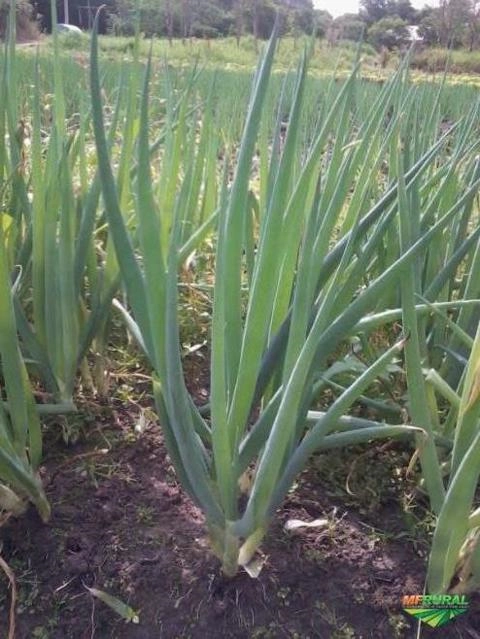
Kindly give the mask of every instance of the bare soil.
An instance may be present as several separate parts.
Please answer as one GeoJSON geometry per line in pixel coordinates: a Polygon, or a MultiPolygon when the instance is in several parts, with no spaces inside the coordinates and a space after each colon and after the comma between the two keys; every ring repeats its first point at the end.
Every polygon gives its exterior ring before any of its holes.
{"type": "MultiPolygon", "coordinates": [[[[351,491],[363,494],[358,507],[358,495],[348,493],[337,479],[329,477],[333,457],[319,456],[298,482],[278,514],[263,548],[267,560],[258,580],[241,573],[231,581],[222,578],[217,560],[209,554],[202,515],[177,484],[158,426],[146,419],[141,433],[133,429],[138,420],[138,406],[111,400],[73,447],[50,442],[52,452],[42,469],[52,507],[52,521],[43,525],[33,509],[19,520],[11,520],[1,529],[2,555],[15,573],[18,587],[16,639],[209,639],[232,638],[351,639],[416,637],[416,623],[401,610],[402,595],[422,593],[427,544],[409,534],[394,494],[391,472],[385,460],[392,454],[384,448],[364,454],[376,456],[385,480],[375,482],[375,490],[366,471],[375,460],[366,458],[361,467],[354,461],[344,463],[351,491]],[[123,600],[139,613],[140,624],[128,623],[85,589],[85,585],[101,589],[123,600]],[[328,518],[328,526],[288,533],[283,526],[290,518],[308,520],[328,518]]],[[[480,638],[480,606],[475,601],[468,613],[438,631],[424,626],[421,637],[480,638]]],[[[0,636],[6,637],[10,592],[6,578],[0,572],[0,636]]]]}

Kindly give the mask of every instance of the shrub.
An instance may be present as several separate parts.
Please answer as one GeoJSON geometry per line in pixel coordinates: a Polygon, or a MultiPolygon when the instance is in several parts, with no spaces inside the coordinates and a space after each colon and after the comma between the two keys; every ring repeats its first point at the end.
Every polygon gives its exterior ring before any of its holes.
{"type": "Polygon", "coordinates": [[[423,71],[430,73],[435,73],[442,72],[446,68],[453,73],[464,73],[471,74],[480,73],[480,52],[454,51],[449,51],[445,49],[436,48],[434,49],[427,49],[416,54],[413,59],[412,66],[423,71]]]}

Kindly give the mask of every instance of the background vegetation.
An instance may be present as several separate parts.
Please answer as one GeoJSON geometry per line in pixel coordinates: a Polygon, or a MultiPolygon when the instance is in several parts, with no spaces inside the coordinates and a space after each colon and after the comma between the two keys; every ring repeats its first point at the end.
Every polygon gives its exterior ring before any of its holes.
{"type": "MultiPolygon", "coordinates": [[[[140,31],[147,36],[174,38],[212,38],[233,36],[238,39],[247,34],[252,34],[255,40],[269,38],[277,13],[280,21],[280,33],[295,36],[314,33],[319,37],[325,37],[331,43],[344,39],[357,40],[364,33],[375,46],[391,49],[403,46],[413,39],[420,39],[425,46],[477,49],[480,44],[480,3],[476,0],[442,0],[439,7],[429,7],[419,10],[415,9],[408,0],[361,0],[361,8],[358,14],[347,14],[333,19],[328,12],[314,8],[311,0],[185,0],[176,3],[171,0],[145,0],[139,4],[140,31]],[[414,36],[407,26],[419,27],[414,36]]],[[[100,30],[109,31],[117,35],[132,35],[134,27],[137,4],[136,0],[109,0],[105,3],[94,0],[87,5],[81,0],[56,3],[59,21],[72,23],[84,29],[91,29],[95,12],[101,3],[107,6],[106,18],[100,21],[100,30]]],[[[36,20],[42,29],[50,32],[52,24],[49,0],[22,0],[16,4],[21,27],[26,20],[36,20]]],[[[2,0],[0,7],[0,29],[4,30],[8,1],[2,0]]]]}

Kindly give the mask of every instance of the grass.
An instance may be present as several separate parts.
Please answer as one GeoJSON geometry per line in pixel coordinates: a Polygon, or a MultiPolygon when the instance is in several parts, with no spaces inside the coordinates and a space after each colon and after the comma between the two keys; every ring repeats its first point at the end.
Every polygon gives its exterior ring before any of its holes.
{"type": "MultiPolygon", "coordinates": [[[[172,40],[171,45],[167,39],[140,39],[140,54],[146,58],[151,46],[154,59],[164,60],[175,67],[190,66],[194,63],[211,68],[233,71],[249,71],[254,69],[258,62],[259,54],[264,43],[260,42],[256,43],[252,36],[244,36],[238,46],[235,37],[206,40],[192,38],[183,42],[178,39],[172,40]]],[[[329,46],[324,39],[316,42],[310,69],[312,73],[329,73],[334,66],[344,71],[350,69],[357,56],[357,45],[346,41],[335,46],[329,46]]],[[[301,37],[295,40],[290,37],[284,37],[279,41],[275,62],[275,70],[284,72],[294,68],[304,48],[309,42],[309,38],[301,37]]],[[[116,60],[132,52],[134,45],[134,37],[99,36],[99,49],[107,59],[116,60]]],[[[74,35],[62,36],[60,42],[62,49],[86,53],[89,45],[89,37],[74,35]]],[[[378,56],[374,48],[365,43],[362,48],[365,68],[374,68],[378,67],[378,56]]],[[[47,37],[42,40],[46,47],[51,48],[52,37],[47,37]]]]}
{"type": "MultiPolygon", "coordinates": [[[[241,73],[250,74],[257,64],[262,42],[256,46],[252,36],[241,38],[239,47],[235,38],[205,40],[193,39],[185,41],[173,40],[171,45],[166,39],[140,40],[139,50],[141,57],[146,58],[151,46],[155,60],[164,62],[177,69],[189,68],[194,64],[223,75],[241,73]]],[[[414,53],[411,64],[413,81],[421,83],[431,82],[433,77],[440,83],[447,69],[446,82],[461,91],[470,88],[479,89],[478,72],[480,68],[478,52],[429,48],[414,53]]],[[[358,54],[358,44],[343,40],[331,46],[324,40],[318,40],[309,67],[309,75],[318,78],[328,77],[334,69],[339,76],[348,74],[358,54]]],[[[379,54],[367,42],[362,47],[362,76],[374,82],[383,82],[398,65],[403,56],[395,52],[390,55],[386,68],[381,67],[379,54]]],[[[295,40],[290,37],[283,37],[278,45],[274,68],[276,73],[287,73],[296,67],[301,51],[309,41],[305,36],[295,40]]],[[[101,55],[117,69],[123,60],[128,59],[134,48],[134,37],[101,36],[99,43],[101,55]]],[[[70,34],[59,38],[60,51],[68,59],[82,67],[88,67],[89,35],[70,34]]],[[[41,36],[40,47],[50,55],[53,48],[52,36],[41,36]]],[[[32,44],[21,51],[20,56],[30,57],[36,49],[32,44]]]]}

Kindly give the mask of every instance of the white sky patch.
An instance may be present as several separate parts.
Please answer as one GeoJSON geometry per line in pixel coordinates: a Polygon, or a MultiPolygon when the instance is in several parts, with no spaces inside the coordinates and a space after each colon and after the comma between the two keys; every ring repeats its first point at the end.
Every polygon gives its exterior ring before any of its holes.
{"type": "MultiPolygon", "coordinates": [[[[313,4],[317,8],[326,10],[334,17],[348,13],[358,13],[360,5],[359,0],[313,0],[313,4]]],[[[440,0],[411,0],[412,5],[416,8],[419,9],[426,5],[433,6],[438,6],[440,0]]]]}

